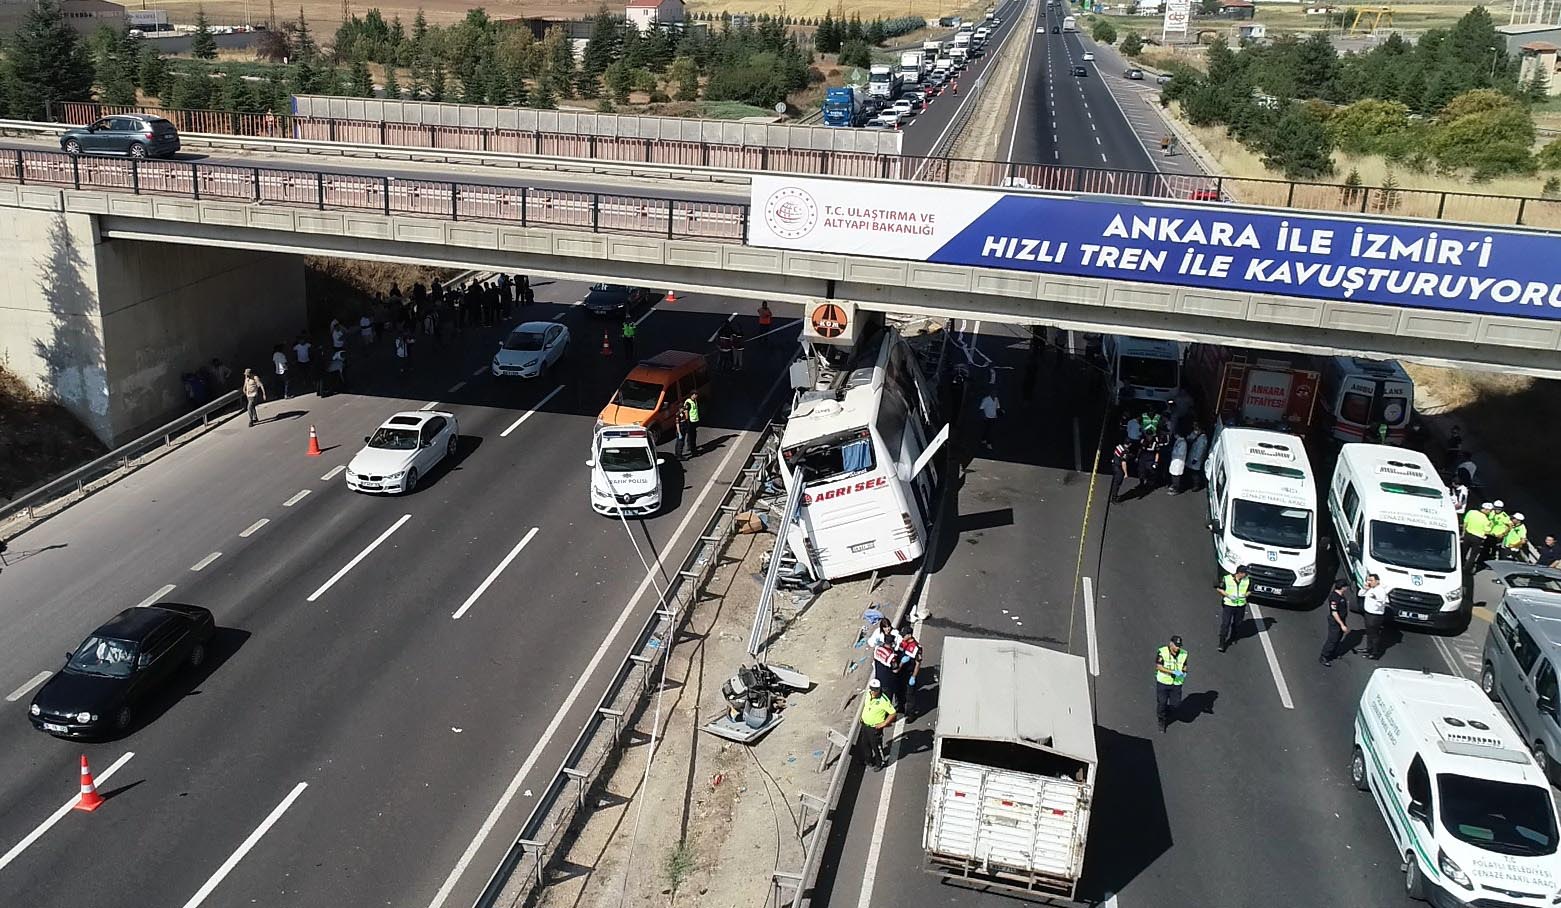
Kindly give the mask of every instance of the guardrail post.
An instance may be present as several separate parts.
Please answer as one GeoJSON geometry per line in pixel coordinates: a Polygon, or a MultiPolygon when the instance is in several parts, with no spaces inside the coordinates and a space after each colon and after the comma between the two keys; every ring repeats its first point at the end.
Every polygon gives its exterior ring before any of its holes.
{"type": "Polygon", "coordinates": [[[1439,198],[1439,202],[1437,210],[1436,219],[1442,220],[1448,195],[1445,191],[1440,193],[1439,198]]]}
{"type": "Polygon", "coordinates": [[[482,139],[482,150],[485,152],[489,151],[491,147],[490,142],[490,130],[486,128],[480,128],[479,132],[482,139]]]}
{"type": "Polygon", "coordinates": [[[380,145],[383,146],[388,143],[388,123],[384,120],[379,121],[380,145]]]}
{"type": "Polygon", "coordinates": [[[390,177],[382,177],[383,207],[385,215],[390,215],[391,211],[390,177]]]}
{"type": "Polygon", "coordinates": [[[260,175],[260,169],[254,166],[252,169],[253,195],[253,202],[258,204],[261,200],[262,194],[260,175]]]}
{"type": "Polygon", "coordinates": [[[1368,209],[1371,190],[1368,188],[1361,192],[1361,213],[1365,213],[1368,209]]]}
{"type": "Polygon", "coordinates": [[[449,185],[451,199],[451,220],[459,220],[458,209],[458,184],[452,181],[449,185]]]}
{"type": "Polygon", "coordinates": [[[597,155],[597,147],[596,136],[593,134],[587,136],[587,144],[588,152],[587,156],[594,159],[597,155]]]}
{"type": "Polygon", "coordinates": [[[328,125],[328,140],[333,142],[337,140],[337,136],[336,119],[331,119],[327,121],[328,125]]]}
{"type": "MultiPolygon", "coordinates": [[[[749,243],[749,205],[743,203],[740,207],[740,212],[742,227],[742,240],[745,245],[749,243]]],[[[831,290],[833,283],[831,281],[831,290]]]]}
{"type": "Polygon", "coordinates": [[[528,226],[529,191],[528,187],[521,187],[521,226],[524,227],[528,226]]]}
{"type": "Polygon", "coordinates": [[[1006,170],[1004,182],[1005,186],[1009,185],[1015,173],[1015,165],[1010,161],[1006,166],[1006,170]]]}
{"type": "Polygon", "coordinates": [[[540,129],[533,130],[534,139],[533,144],[533,154],[540,156],[542,153],[542,133],[540,129]]]}
{"type": "Polygon", "coordinates": [[[644,160],[648,163],[652,161],[652,142],[648,137],[644,141],[644,147],[645,151],[644,160]]]}
{"type": "Polygon", "coordinates": [[[436,134],[436,127],[433,125],[429,125],[428,130],[428,148],[437,147],[436,134]]]}
{"type": "Polygon", "coordinates": [[[317,207],[320,211],[324,209],[324,189],[323,172],[316,172],[317,194],[317,207]]]}
{"type": "Polygon", "coordinates": [[[139,194],[140,189],[139,184],[139,165],[136,159],[130,158],[130,169],[133,194],[139,194]]]}
{"type": "Polygon", "coordinates": [[[1523,226],[1523,221],[1528,199],[1527,197],[1521,197],[1516,220],[1516,226],[1523,226]]]}
{"type": "Polygon", "coordinates": [[[763,146],[761,149],[761,162],[760,171],[769,171],[769,152],[770,150],[768,146],[763,146]]]}
{"type": "Polygon", "coordinates": [[[196,201],[200,201],[199,176],[198,163],[191,162],[190,166],[192,181],[192,191],[193,197],[196,201]]]}
{"type": "Polygon", "coordinates": [[[1223,176],[1218,176],[1216,179],[1216,183],[1215,188],[1217,199],[1222,201],[1226,198],[1223,189],[1223,176]]]}
{"type": "Polygon", "coordinates": [[[74,188],[81,189],[80,172],[80,159],[78,155],[71,155],[74,188]]]}
{"type": "Polygon", "coordinates": [[[599,228],[599,203],[600,199],[599,195],[593,193],[591,199],[591,228],[593,232],[598,232],[599,228]]]}
{"type": "Polygon", "coordinates": [[[1288,183],[1287,200],[1285,206],[1287,208],[1292,207],[1296,183],[1292,181],[1288,183]]]}
{"type": "Polygon", "coordinates": [[[23,157],[23,153],[21,149],[15,149],[15,163],[18,181],[19,185],[25,185],[25,171],[23,157]]]}
{"type": "Polygon", "coordinates": [[[674,201],[669,199],[667,202],[667,235],[668,239],[672,239],[674,235],[673,227],[674,207],[674,201]]]}
{"type": "Polygon", "coordinates": [[[586,786],[587,774],[579,769],[564,767],[561,772],[575,783],[577,805],[580,810],[585,809],[586,801],[586,786]]]}
{"type": "Polygon", "coordinates": [[[700,141],[701,157],[701,166],[705,166],[708,167],[710,162],[709,147],[708,142],[700,141]]]}

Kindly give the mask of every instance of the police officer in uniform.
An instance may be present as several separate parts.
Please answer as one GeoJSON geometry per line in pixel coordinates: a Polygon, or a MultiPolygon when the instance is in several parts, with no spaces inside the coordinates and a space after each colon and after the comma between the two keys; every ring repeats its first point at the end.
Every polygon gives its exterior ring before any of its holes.
{"type": "Polygon", "coordinates": [[[1238,565],[1233,573],[1225,575],[1216,590],[1220,592],[1222,600],[1219,636],[1219,651],[1223,653],[1234,640],[1238,628],[1243,617],[1250,588],[1250,582],[1245,565],[1238,565]]]}
{"type": "Polygon", "coordinates": [[[870,681],[860,716],[863,726],[861,739],[867,761],[875,770],[882,769],[887,761],[887,754],[884,747],[883,730],[893,722],[896,716],[896,711],[889,697],[884,694],[879,679],[875,678],[870,681]]]}
{"type": "Polygon", "coordinates": [[[1472,575],[1479,564],[1491,526],[1491,520],[1494,504],[1488,501],[1481,504],[1480,508],[1466,511],[1462,521],[1463,539],[1463,561],[1466,572],[1472,575]]]}
{"type": "Polygon", "coordinates": [[[625,317],[621,327],[621,336],[623,349],[627,359],[632,363],[635,357],[635,337],[637,333],[637,325],[632,319],[625,317]]]}
{"type": "Polygon", "coordinates": [[[1182,697],[1182,689],[1185,679],[1187,654],[1182,645],[1182,637],[1173,634],[1168,642],[1157,650],[1155,670],[1156,690],[1156,715],[1160,731],[1164,732],[1180,711],[1182,697]]]}
{"type": "Polygon", "coordinates": [[[1504,509],[1504,503],[1501,499],[1494,502],[1489,531],[1486,538],[1486,543],[1482,551],[1481,561],[1488,561],[1495,557],[1503,540],[1511,530],[1513,525],[1513,519],[1504,509]]]}
{"type": "Polygon", "coordinates": [[[1114,447],[1112,455],[1110,491],[1110,501],[1114,503],[1121,503],[1121,487],[1128,474],[1128,464],[1133,455],[1132,444],[1125,440],[1114,447]]]}
{"type": "Polygon", "coordinates": [[[1343,641],[1348,632],[1348,620],[1349,608],[1346,592],[1350,585],[1345,579],[1336,580],[1326,602],[1327,636],[1319,657],[1319,662],[1326,667],[1331,666],[1340,654],[1343,641]]]}

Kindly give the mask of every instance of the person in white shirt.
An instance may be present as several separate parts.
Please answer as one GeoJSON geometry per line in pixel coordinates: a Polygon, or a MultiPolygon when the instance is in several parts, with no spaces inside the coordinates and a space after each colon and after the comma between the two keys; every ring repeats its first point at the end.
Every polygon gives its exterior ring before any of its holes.
{"type": "Polygon", "coordinates": [[[1366,637],[1366,649],[1365,658],[1373,660],[1380,659],[1383,653],[1383,631],[1388,620],[1387,611],[1388,602],[1386,591],[1381,588],[1379,575],[1373,573],[1368,575],[1365,584],[1358,592],[1361,607],[1365,615],[1366,637]]]}
{"type": "Polygon", "coordinates": [[[1188,444],[1186,468],[1191,475],[1191,487],[1195,490],[1204,488],[1206,479],[1203,473],[1204,461],[1206,456],[1208,444],[1208,437],[1204,434],[1199,425],[1195,422],[1192,428],[1192,433],[1188,438],[1188,444]]]}
{"type": "Polygon", "coordinates": [[[990,448],[992,431],[998,418],[1002,413],[1001,403],[994,389],[989,389],[978,404],[978,408],[983,418],[981,438],[981,444],[990,448]]]}
{"type": "Polygon", "coordinates": [[[290,398],[290,373],[288,359],[281,344],[276,344],[274,348],[272,360],[281,398],[290,398]]]}
{"type": "Polygon", "coordinates": [[[375,338],[374,320],[366,311],[360,318],[359,323],[360,337],[365,348],[372,345],[375,338]]]}
{"type": "Polygon", "coordinates": [[[1183,478],[1187,466],[1188,446],[1186,437],[1177,435],[1172,445],[1168,470],[1170,481],[1170,495],[1180,495],[1183,490],[1183,478]]]}

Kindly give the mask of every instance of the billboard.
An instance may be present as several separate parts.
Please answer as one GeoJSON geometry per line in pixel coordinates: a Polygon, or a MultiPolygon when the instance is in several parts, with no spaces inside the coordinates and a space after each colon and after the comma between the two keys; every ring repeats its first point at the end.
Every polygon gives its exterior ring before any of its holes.
{"type": "Polygon", "coordinates": [[[1179,33],[1187,33],[1190,16],[1190,0],[1167,0],[1165,7],[1162,34],[1179,33]]]}
{"type": "Polygon", "coordinates": [[[865,184],[774,175],[753,176],[748,241],[757,246],[1203,288],[1541,319],[1561,319],[1561,236],[1478,229],[1441,223],[1338,218],[1142,200],[1092,200],[942,187],[865,184]]]}

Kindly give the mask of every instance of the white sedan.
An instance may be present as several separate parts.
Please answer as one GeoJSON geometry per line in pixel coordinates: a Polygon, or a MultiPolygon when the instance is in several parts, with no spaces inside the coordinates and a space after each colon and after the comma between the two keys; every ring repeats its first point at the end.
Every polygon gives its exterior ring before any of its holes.
{"type": "Polygon", "coordinates": [[[568,328],[560,324],[543,321],[524,322],[515,327],[501,344],[491,363],[492,376],[537,377],[545,373],[562,360],[570,339],[568,328]]]}
{"type": "Polygon", "coordinates": [[[375,494],[409,493],[415,490],[421,478],[442,461],[456,454],[459,443],[458,423],[454,414],[440,411],[410,411],[393,414],[372,435],[365,438],[365,445],[350,461],[345,472],[346,484],[350,490],[375,494]]]}
{"type": "Polygon", "coordinates": [[[1089,51],[1084,51],[1082,55],[1082,59],[1087,62],[1094,61],[1095,57],[1094,53],[1089,51]]]}

